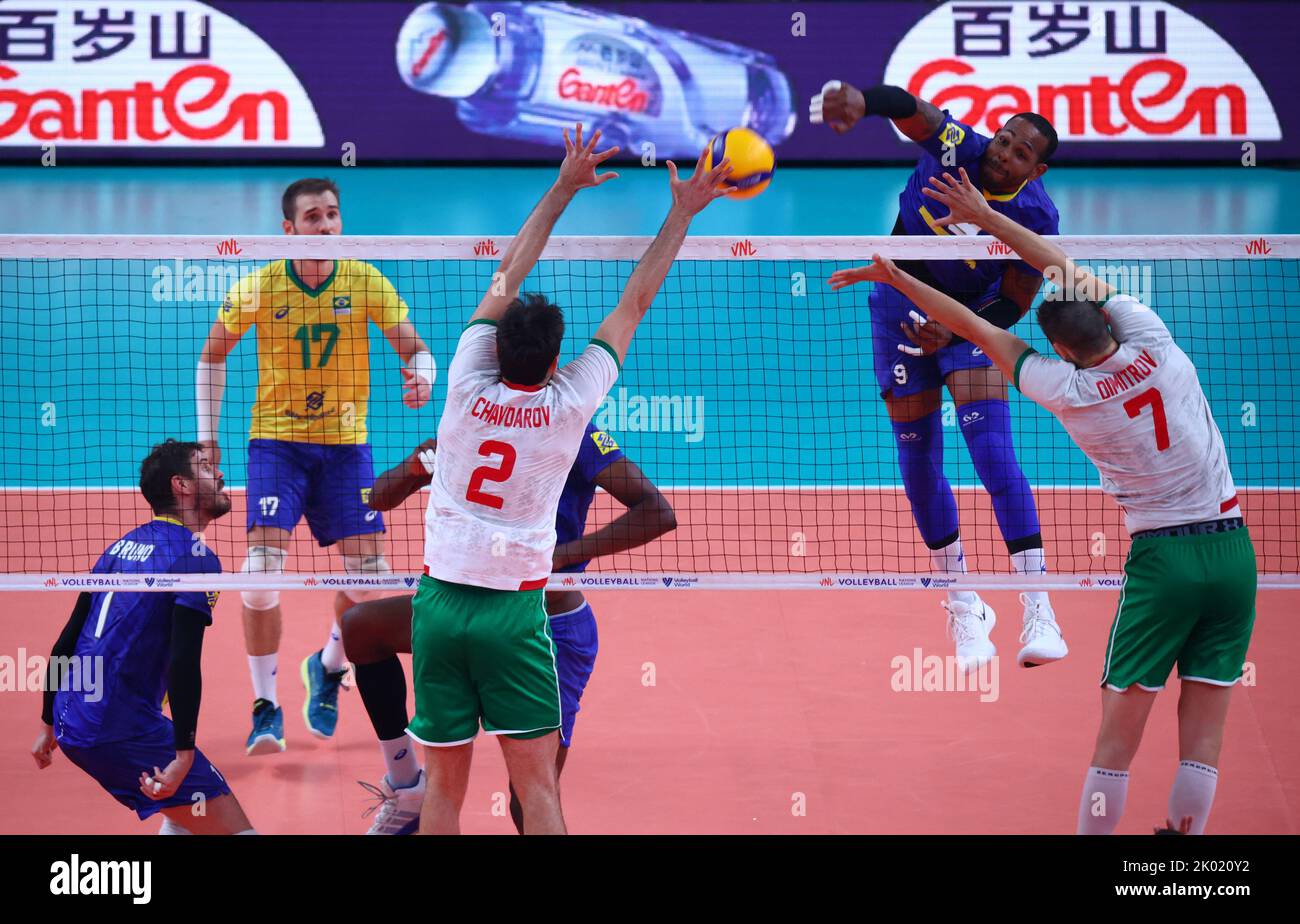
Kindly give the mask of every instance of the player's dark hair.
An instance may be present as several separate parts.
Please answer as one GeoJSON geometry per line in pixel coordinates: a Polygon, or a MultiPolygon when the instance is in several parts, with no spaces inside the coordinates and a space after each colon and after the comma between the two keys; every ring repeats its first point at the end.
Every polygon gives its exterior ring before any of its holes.
{"type": "Polygon", "coordinates": [[[1040,305],[1037,315],[1039,325],[1049,340],[1056,344],[1063,344],[1078,358],[1085,359],[1097,356],[1109,348],[1114,339],[1099,304],[1095,301],[1078,299],[1045,299],[1040,305]]]}
{"type": "Polygon", "coordinates": [[[564,321],[561,309],[548,301],[546,297],[537,293],[525,293],[513,300],[499,322],[497,333],[497,349],[502,378],[506,381],[522,385],[535,385],[541,382],[558,356],[564,333],[564,321]]]}
{"type": "Polygon", "coordinates": [[[203,448],[196,442],[178,441],[170,438],[154,446],[141,465],[140,490],[153,511],[158,514],[176,510],[176,502],[171,485],[172,478],[177,475],[188,478],[194,477],[191,459],[193,453],[203,448]]]}
{"type": "Polygon", "coordinates": [[[1029,122],[1046,140],[1047,144],[1045,149],[1039,158],[1039,163],[1045,163],[1053,156],[1057,149],[1059,140],[1056,130],[1049,120],[1040,114],[1033,112],[1021,112],[1012,117],[1012,119],[1023,119],[1029,122]]]}
{"type": "Polygon", "coordinates": [[[285,219],[292,222],[296,217],[296,200],[301,195],[308,195],[332,192],[337,200],[341,202],[338,186],[333,180],[326,178],[304,178],[294,182],[287,187],[282,196],[282,211],[285,219]]]}

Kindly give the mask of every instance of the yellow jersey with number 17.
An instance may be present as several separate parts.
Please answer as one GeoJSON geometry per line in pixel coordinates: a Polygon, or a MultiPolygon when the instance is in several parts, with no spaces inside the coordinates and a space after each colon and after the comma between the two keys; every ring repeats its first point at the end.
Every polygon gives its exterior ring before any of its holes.
{"type": "Polygon", "coordinates": [[[366,416],[369,388],[369,321],[384,331],[406,319],[409,308],[385,276],[369,263],[352,260],[335,261],[333,273],[317,288],[310,288],[297,277],[290,260],[279,260],[260,267],[230,290],[221,308],[220,318],[229,332],[242,334],[256,324],[259,377],[249,439],[269,439],[330,445],[366,443],[366,416]]]}

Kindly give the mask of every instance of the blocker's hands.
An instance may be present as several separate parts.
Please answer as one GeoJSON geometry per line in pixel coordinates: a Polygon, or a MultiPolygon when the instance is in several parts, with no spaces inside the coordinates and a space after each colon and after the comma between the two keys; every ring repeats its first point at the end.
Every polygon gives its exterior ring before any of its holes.
{"type": "Polygon", "coordinates": [[[711,170],[704,170],[705,161],[708,151],[707,147],[699,156],[692,176],[686,180],[679,179],[677,166],[671,159],[666,162],[670,180],[670,186],[674,207],[683,211],[689,216],[695,215],[713,201],[725,195],[728,190],[721,182],[732,173],[731,159],[725,158],[711,170]]]}
{"type": "Polygon", "coordinates": [[[935,220],[936,226],[943,227],[961,223],[981,225],[993,211],[989,203],[971,181],[964,167],[959,167],[960,181],[945,171],[942,178],[930,177],[930,187],[921,189],[924,195],[941,203],[949,209],[949,214],[935,220]]]}
{"type": "Polygon", "coordinates": [[[558,182],[569,191],[575,192],[581,189],[600,185],[619,176],[615,171],[597,175],[596,168],[618,152],[617,146],[596,153],[595,148],[601,136],[601,130],[596,130],[587,144],[583,143],[582,123],[578,122],[574,128],[574,135],[571,140],[567,127],[562,132],[566,154],[560,168],[558,182]]]}

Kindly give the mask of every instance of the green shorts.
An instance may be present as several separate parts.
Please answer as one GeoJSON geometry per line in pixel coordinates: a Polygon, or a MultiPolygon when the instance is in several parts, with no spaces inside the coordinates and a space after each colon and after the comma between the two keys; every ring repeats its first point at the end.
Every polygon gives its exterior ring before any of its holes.
{"type": "Polygon", "coordinates": [[[467,743],[476,737],[480,723],[486,732],[521,738],[536,738],[558,729],[562,719],[554,652],[542,590],[504,591],[444,582],[425,575],[413,600],[412,643],[416,714],[407,731],[423,745],[449,746],[467,743]]]}
{"type": "Polygon", "coordinates": [[[1175,662],[1179,678],[1230,687],[1240,678],[1254,623],[1257,580],[1255,551],[1246,527],[1225,532],[1184,536],[1134,539],[1125,567],[1125,578],[1115,619],[1110,632],[1101,684],[1121,692],[1133,684],[1152,691],[1162,689],[1175,662]]]}

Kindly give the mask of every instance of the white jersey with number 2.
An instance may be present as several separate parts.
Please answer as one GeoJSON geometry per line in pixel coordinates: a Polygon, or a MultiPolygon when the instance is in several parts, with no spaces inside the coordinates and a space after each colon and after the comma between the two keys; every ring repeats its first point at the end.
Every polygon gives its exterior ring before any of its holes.
{"type": "Polygon", "coordinates": [[[444,581],[493,589],[516,590],[540,587],[552,571],[557,505],[588,423],[618,377],[619,364],[611,347],[593,340],[579,357],[558,370],[546,386],[519,386],[502,381],[497,353],[496,325],[491,321],[472,322],[462,335],[447,373],[447,399],[438,430],[437,460],[425,520],[425,565],[430,575],[444,581]]]}
{"type": "Polygon", "coordinates": [[[1052,412],[1099,471],[1102,487],[1122,507],[1130,533],[1181,524],[1241,516],[1223,442],[1191,360],[1176,344],[1166,326],[1152,310],[1128,295],[1115,295],[1104,305],[1120,349],[1103,363],[1087,369],[1028,350],[1016,363],[1015,384],[1022,393],[1052,412]]]}

